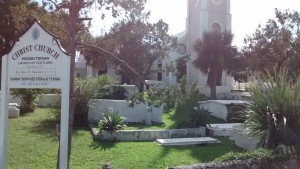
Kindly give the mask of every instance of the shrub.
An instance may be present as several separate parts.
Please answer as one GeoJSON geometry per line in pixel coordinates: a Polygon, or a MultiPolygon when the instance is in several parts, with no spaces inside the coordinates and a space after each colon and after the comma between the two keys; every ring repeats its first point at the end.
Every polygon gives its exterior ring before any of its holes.
{"type": "Polygon", "coordinates": [[[259,144],[260,146],[274,148],[281,144],[286,145],[295,145],[300,143],[300,129],[300,80],[299,78],[294,82],[288,78],[288,72],[283,70],[273,76],[268,73],[267,75],[263,75],[260,79],[254,82],[250,85],[249,90],[251,97],[250,101],[246,105],[247,118],[245,125],[251,136],[257,137],[260,139],[259,144]]]}
{"type": "Polygon", "coordinates": [[[164,111],[167,112],[175,108],[176,106],[181,105],[189,104],[191,109],[196,106],[195,103],[201,100],[205,100],[206,98],[205,96],[201,94],[199,90],[196,86],[196,83],[190,86],[187,85],[186,81],[187,81],[185,76],[181,79],[180,79],[178,84],[169,86],[167,87],[153,87],[143,93],[141,93],[137,94],[130,98],[132,102],[132,106],[136,103],[142,102],[144,103],[148,103],[148,105],[152,105],[157,107],[163,104],[164,106],[164,111]]]}
{"type": "Polygon", "coordinates": [[[178,124],[177,128],[192,128],[203,127],[207,127],[205,126],[209,125],[210,116],[210,112],[208,110],[204,110],[203,108],[196,107],[192,109],[191,110],[189,113],[189,121],[182,122],[178,124]]]}
{"type": "Polygon", "coordinates": [[[229,123],[244,123],[246,118],[245,113],[244,113],[246,109],[246,106],[243,104],[233,104],[227,107],[228,110],[227,119],[228,124],[229,123]]]}
{"type": "Polygon", "coordinates": [[[74,124],[77,125],[84,125],[87,123],[88,105],[89,100],[94,98],[95,93],[99,93],[103,92],[103,87],[107,85],[111,85],[116,84],[116,80],[111,77],[104,75],[99,75],[101,76],[92,77],[85,79],[76,79],[75,84],[75,90],[77,90],[78,91],[77,102],[75,106],[74,119],[74,124]]]}
{"type": "Polygon", "coordinates": [[[219,157],[214,160],[216,162],[220,162],[238,160],[254,160],[256,161],[267,160],[286,159],[294,158],[297,156],[297,152],[295,148],[292,146],[279,145],[273,149],[260,148],[252,151],[237,152],[239,153],[234,152],[230,152],[219,157]]]}
{"type": "Polygon", "coordinates": [[[122,86],[105,86],[98,91],[98,92],[93,95],[93,99],[108,99],[119,100],[123,100],[127,98],[127,94],[128,94],[127,90],[122,86]]]}
{"type": "Polygon", "coordinates": [[[24,113],[33,112],[36,107],[36,105],[35,101],[37,97],[43,90],[41,89],[11,89],[10,92],[11,93],[13,97],[20,97],[21,101],[20,110],[21,113],[24,113]]]}
{"type": "Polygon", "coordinates": [[[113,132],[117,132],[118,130],[122,130],[126,127],[125,122],[125,118],[118,114],[118,112],[106,112],[102,113],[102,120],[100,120],[98,124],[101,131],[103,130],[107,130],[107,131],[111,132],[111,135],[113,132]]]}

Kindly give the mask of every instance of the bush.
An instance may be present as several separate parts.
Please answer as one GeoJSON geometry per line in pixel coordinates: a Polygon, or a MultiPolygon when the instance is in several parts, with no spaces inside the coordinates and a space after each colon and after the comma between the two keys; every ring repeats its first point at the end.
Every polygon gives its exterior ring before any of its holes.
{"type": "Polygon", "coordinates": [[[249,132],[250,135],[260,138],[259,145],[263,147],[273,148],[278,146],[282,144],[285,145],[295,145],[300,143],[300,129],[300,80],[299,78],[294,82],[288,78],[288,73],[284,70],[273,76],[269,74],[263,76],[258,80],[254,82],[250,85],[249,90],[251,97],[250,101],[246,105],[247,119],[245,122],[245,127],[249,132]]]}
{"type": "Polygon", "coordinates": [[[229,123],[244,123],[246,119],[245,113],[244,113],[246,109],[246,106],[242,104],[233,104],[227,107],[228,109],[227,120],[225,120],[229,123]]]}
{"type": "Polygon", "coordinates": [[[297,156],[297,152],[295,148],[291,146],[280,145],[273,149],[260,148],[253,151],[249,151],[241,152],[236,153],[232,152],[225,154],[218,158],[213,161],[218,162],[220,162],[238,160],[253,160],[258,161],[265,160],[269,161],[270,160],[283,159],[287,159],[294,158],[297,156]]]}
{"type": "Polygon", "coordinates": [[[13,97],[20,97],[21,101],[20,110],[21,113],[26,113],[35,111],[36,105],[35,101],[38,95],[42,93],[43,90],[41,89],[11,89],[10,91],[10,95],[11,93],[13,97]]]}
{"type": "Polygon", "coordinates": [[[122,86],[105,86],[98,91],[98,92],[93,95],[93,99],[108,99],[119,100],[123,100],[127,98],[127,94],[128,94],[127,90],[122,86]]]}
{"type": "Polygon", "coordinates": [[[103,113],[102,114],[102,120],[100,120],[98,124],[100,129],[100,131],[105,130],[109,131],[112,135],[113,132],[117,132],[118,130],[122,130],[126,127],[125,122],[125,118],[118,114],[118,112],[105,112],[103,113]]]}
{"type": "Polygon", "coordinates": [[[203,108],[196,107],[192,109],[189,115],[189,121],[182,122],[176,127],[179,128],[192,128],[203,127],[207,127],[205,126],[209,125],[210,113],[208,110],[204,110],[203,108]]]}
{"type": "Polygon", "coordinates": [[[101,76],[86,78],[88,79],[76,79],[75,82],[75,88],[78,92],[77,100],[76,102],[74,116],[74,124],[77,125],[85,125],[87,122],[88,108],[88,104],[89,100],[94,98],[96,93],[101,93],[105,92],[102,88],[107,85],[112,85],[116,84],[116,80],[111,77],[104,75],[99,75],[101,76]]]}
{"type": "Polygon", "coordinates": [[[132,106],[133,104],[141,102],[146,103],[151,106],[152,105],[157,107],[162,105],[163,103],[164,107],[164,111],[166,112],[170,111],[179,105],[187,105],[185,104],[191,105],[190,108],[191,109],[196,106],[195,103],[202,100],[205,100],[206,98],[205,96],[201,94],[195,83],[191,86],[187,86],[187,81],[185,75],[182,79],[180,79],[178,84],[169,86],[167,87],[153,87],[143,93],[141,93],[137,94],[130,98],[131,102],[132,100],[132,106]]]}

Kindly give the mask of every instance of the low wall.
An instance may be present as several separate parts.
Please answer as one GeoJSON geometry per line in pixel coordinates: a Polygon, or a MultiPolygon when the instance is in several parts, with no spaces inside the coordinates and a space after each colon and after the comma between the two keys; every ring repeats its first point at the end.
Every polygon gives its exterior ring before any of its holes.
{"type": "Polygon", "coordinates": [[[57,106],[57,102],[61,99],[61,95],[59,94],[41,94],[40,96],[39,94],[38,101],[38,107],[50,107],[57,106]]]}
{"type": "Polygon", "coordinates": [[[205,127],[201,127],[199,128],[178,129],[160,130],[121,130],[117,132],[119,133],[111,133],[107,131],[103,130],[100,135],[96,135],[95,139],[103,140],[124,141],[154,141],[157,139],[176,138],[180,138],[201,137],[205,137],[205,127]]]}
{"type": "MultiPolygon", "coordinates": [[[[222,99],[227,97],[225,96],[229,93],[231,93],[231,86],[216,86],[216,91],[217,99],[222,99]]],[[[211,90],[209,86],[198,86],[200,90],[201,93],[208,97],[210,97],[211,90]]]]}
{"type": "Polygon", "coordinates": [[[247,133],[247,129],[245,129],[243,125],[239,126],[235,126],[233,127],[235,131],[236,131],[232,137],[234,139],[235,143],[235,145],[245,150],[254,150],[256,148],[259,141],[259,138],[257,137],[249,136],[247,133]]]}
{"type": "Polygon", "coordinates": [[[224,123],[222,124],[209,124],[211,125],[207,126],[208,132],[209,135],[213,137],[218,136],[229,137],[233,137],[236,133],[242,124],[243,123],[224,123]]]}
{"type": "Polygon", "coordinates": [[[202,108],[209,111],[213,116],[220,118],[227,121],[228,110],[227,106],[234,104],[242,104],[246,103],[244,101],[232,100],[209,100],[207,101],[202,101],[198,102],[200,107],[201,108],[202,108]]]}
{"type": "Polygon", "coordinates": [[[250,83],[243,83],[237,82],[233,82],[232,85],[232,90],[246,91],[247,89],[248,87],[249,89],[250,83]]]}
{"type": "Polygon", "coordinates": [[[88,120],[89,122],[93,122],[98,121],[102,119],[102,112],[107,112],[112,109],[113,111],[117,112],[122,116],[126,118],[125,122],[131,122],[151,124],[152,122],[157,123],[162,123],[163,107],[164,106],[156,107],[150,107],[146,104],[142,103],[138,104],[136,104],[132,107],[127,106],[131,103],[125,100],[115,100],[97,99],[93,99],[89,101],[88,120]]]}

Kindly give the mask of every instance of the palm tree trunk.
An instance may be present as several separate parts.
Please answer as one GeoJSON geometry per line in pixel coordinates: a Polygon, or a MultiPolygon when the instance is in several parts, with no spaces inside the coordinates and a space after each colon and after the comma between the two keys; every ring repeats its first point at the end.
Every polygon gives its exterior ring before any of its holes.
{"type": "Polygon", "coordinates": [[[207,82],[210,88],[211,92],[211,94],[210,99],[215,100],[217,99],[216,94],[216,81],[217,75],[216,66],[214,65],[213,64],[210,68],[210,70],[208,74],[208,78],[207,82]]]}

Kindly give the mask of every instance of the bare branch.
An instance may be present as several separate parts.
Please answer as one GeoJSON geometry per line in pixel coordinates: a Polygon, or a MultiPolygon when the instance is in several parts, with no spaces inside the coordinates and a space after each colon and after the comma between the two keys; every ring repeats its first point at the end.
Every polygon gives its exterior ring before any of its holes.
{"type": "Polygon", "coordinates": [[[46,0],[52,3],[54,6],[55,4],[55,8],[58,8],[58,4],[56,3],[52,0],[46,0]]]}
{"type": "Polygon", "coordinates": [[[84,7],[89,7],[96,1],[93,0],[92,1],[84,2],[84,7]]]}
{"type": "Polygon", "coordinates": [[[52,0],[46,0],[52,3],[55,7],[54,13],[55,12],[56,12],[62,9],[69,9],[70,5],[69,7],[70,2],[66,3],[68,2],[64,1],[58,4],[56,3],[52,0]]]}
{"type": "Polygon", "coordinates": [[[78,18],[77,21],[77,23],[84,21],[91,20],[93,19],[91,18],[78,18]]]}
{"type": "Polygon", "coordinates": [[[127,63],[123,60],[119,58],[112,53],[100,47],[99,47],[92,45],[87,44],[79,42],[76,44],[80,45],[90,47],[101,51],[107,54],[115,59],[126,67],[133,73],[137,76],[139,82],[145,85],[148,85],[140,75],[127,63]]]}

